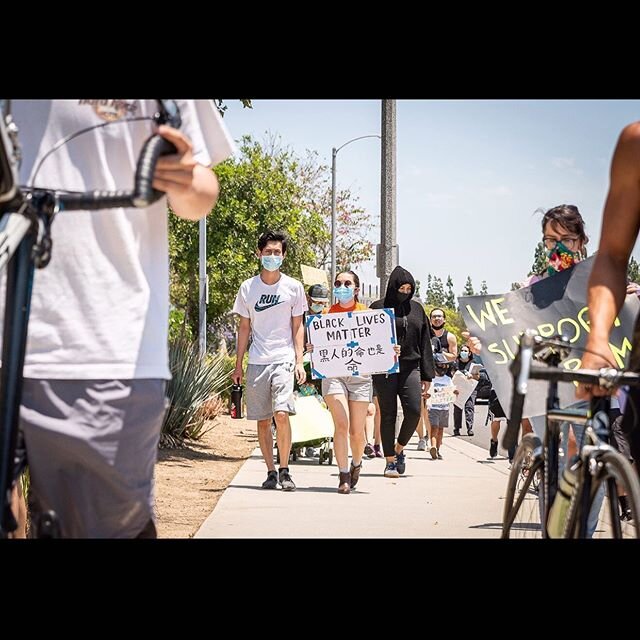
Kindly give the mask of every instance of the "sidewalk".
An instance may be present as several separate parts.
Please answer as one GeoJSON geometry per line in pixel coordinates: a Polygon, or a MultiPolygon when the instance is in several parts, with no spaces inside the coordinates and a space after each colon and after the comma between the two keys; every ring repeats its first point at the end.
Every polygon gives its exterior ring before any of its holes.
{"type": "Polygon", "coordinates": [[[445,435],[441,452],[445,460],[432,460],[428,452],[416,452],[417,438],[413,437],[405,450],[407,457],[406,475],[397,479],[383,478],[384,459],[365,460],[357,490],[348,495],[338,495],[337,490],[337,466],[318,465],[318,460],[302,458],[290,465],[291,473],[298,491],[285,493],[280,490],[263,490],[259,487],[266,477],[266,469],[259,450],[255,450],[237,474],[212,512],[196,534],[197,538],[244,538],[281,537],[300,538],[387,537],[496,538],[500,536],[503,504],[508,475],[508,462],[505,458],[487,459],[487,451],[463,439],[445,435]]]}

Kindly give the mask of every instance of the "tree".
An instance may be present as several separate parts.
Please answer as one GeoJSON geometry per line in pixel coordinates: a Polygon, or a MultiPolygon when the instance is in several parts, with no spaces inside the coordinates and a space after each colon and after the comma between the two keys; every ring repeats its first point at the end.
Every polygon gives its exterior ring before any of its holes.
{"type": "Polygon", "coordinates": [[[488,289],[487,284],[485,280],[483,280],[481,286],[480,295],[488,295],[488,289]]]}
{"type": "MultiPolygon", "coordinates": [[[[255,254],[259,234],[268,229],[284,231],[290,240],[282,271],[296,278],[301,279],[300,263],[322,268],[327,266],[330,243],[330,188],[328,198],[329,210],[317,205],[320,190],[315,188],[322,180],[322,171],[329,171],[316,163],[315,168],[316,181],[309,179],[314,168],[308,158],[302,161],[289,149],[283,149],[274,137],[261,144],[246,135],[241,141],[238,155],[216,166],[221,195],[207,225],[207,269],[209,278],[208,331],[232,333],[234,325],[228,317],[240,284],[258,272],[259,262],[255,254]]],[[[198,330],[198,226],[170,215],[171,300],[173,317],[183,318],[185,329],[196,339],[198,330]]],[[[349,193],[342,192],[340,214],[349,217],[356,209],[364,219],[366,213],[355,205],[349,193]]],[[[347,229],[338,244],[345,252],[355,244],[358,230],[347,229]]],[[[368,254],[356,245],[351,255],[356,258],[368,254]]]]}
{"type": "Polygon", "coordinates": [[[475,295],[475,294],[470,276],[468,276],[462,294],[464,296],[470,296],[475,295]]]}
{"type": "MultiPolygon", "coordinates": [[[[224,117],[224,113],[228,108],[222,99],[214,99],[213,101],[221,116],[224,117]]],[[[243,108],[247,108],[251,109],[253,108],[251,99],[239,99],[243,106],[243,108]]]]}
{"type": "Polygon", "coordinates": [[[448,308],[455,310],[456,308],[456,298],[453,287],[453,283],[452,279],[450,275],[448,275],[446,285],[446,294],[445,303],[448,308]]]}
{"type": "Polygon", "coordinates": [[[428,274],[428,285],[425,297],[425,303],[434,306],[445,306],[445,295],[442,281],[439,277],[428,274]]]}
{"type": "Polygon", "coordinates": [[[433,295],[433,280],[431,274],[429,273],[427,277],[427,286],[424,297],[425,301],[425,303],[431,299],[433,295]]]}
{"type": "MultiPolygon", "coordinates": [[[[336,219],[337,223],[336,244],[337,253],[336,262],[336,272],[342,269],[352,268],[371,259],[374,254],[374,247],[368,236],[373,226],[372,216],[362,207],[358,205],[358,197],[353,194],[349,188],[336,191],[336,219]]],[[[313,248],[316,258],[314,263],[316,267],[330,270],[331,258],[331,176],[329,167],[320,163],[317,152],[308,152],[298,169],[298,179],[303,195],[303,209],[309,214],[318,214],[325,224],[325,233],[317,236],[313,244],[313,248]]],[[[278,144],[274,139],[272,153],[280,151],[278,144]]]]}
{"type": "Polygon", "coordinates": [[[633,256],[631,256],[630,260],[628,265],[627,276],[630,282],[640,283],[640,266],[633,256]]]}
{"type": "Polygon", "coordinates": [[[536,246],[534,253],[534,260],[531,269],[527,275],[529,276],[534,275],[540,275],[544,272],[548,265],[547,251],[545,247],[543,242],[541,240],[536,246]]]}

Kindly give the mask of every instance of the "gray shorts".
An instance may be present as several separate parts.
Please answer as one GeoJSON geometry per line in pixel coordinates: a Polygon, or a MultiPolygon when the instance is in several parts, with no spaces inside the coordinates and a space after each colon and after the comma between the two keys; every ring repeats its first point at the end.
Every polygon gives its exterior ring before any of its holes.
{"type": "Polygon", "coordinates": [[[449,409],[438,409],[428,408],[428,416],[431,427],[443,428],[447,428],[449,423],[449,409]]]}
{"type": "Polygon", "coordinates": [[[264,365],[258,364],[249,364],[246,373],[246,394],[247,420],[266,420],[271,418],[276,411],[284,411],[295,416],[293,391],[294,385],[294,362],[289,362],[264,365]]]}
{"type": "Polygon", "coordinates": [[[343,376],[345,377],[327,378],[322,379],[322,396],[340,394],[345,395],[349,401],[360,401],[368,403],[372,401],[372,381],[370,377],[358,376],[343,376]]]}
{"type": "Polygon", "coordinates": [[[20,417],[25,438],[31,481],[29,500],[32,515],[51,509],[58,515],[63,538],[135,538],[154,517],[153,477],[161,427],[166,410],[165,380],[48,380],[25,379],[20,417]]]}

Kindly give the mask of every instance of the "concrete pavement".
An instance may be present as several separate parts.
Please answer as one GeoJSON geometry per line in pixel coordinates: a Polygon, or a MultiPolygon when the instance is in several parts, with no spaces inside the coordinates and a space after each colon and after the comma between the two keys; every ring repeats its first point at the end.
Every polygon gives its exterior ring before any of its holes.
{"type": "Polygon", "coordinates": [[[508,477],[507,460],[501,457],[490,461],[486,450],[471,443],[468,438],[451,436],[446,433],[442,448],[443,460],[432,460],[428,452],[417,452],[417,437],[413,437],[406,449],[407,463],[405,476],[395,479],[383,477],[384,459],[365,460],[357,490],[348,495],[337,494],[337,465],[318,464],[317,458],[299,458],[296,463],[290,463],[290,471],[298,489],[294,492],[261,490],[260,485],[266,477],[266,467],[257,448],[235,477],[213,511],[194,536],[201,538],[282,538],[343,538],[347,537],[370,538],[392,537],[499,538],[504,496],[508,477]]]}

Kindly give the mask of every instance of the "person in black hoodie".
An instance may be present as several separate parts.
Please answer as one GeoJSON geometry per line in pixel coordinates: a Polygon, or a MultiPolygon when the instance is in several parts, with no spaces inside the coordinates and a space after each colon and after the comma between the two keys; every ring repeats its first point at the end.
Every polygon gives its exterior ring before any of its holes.
{"type": "Polygon", "coordinates": [[[399,372],[395,374],[377,374],[372,376],[380,408],[382,444],[387,463],[384,473],[385,477],[397,477],[405,473],[406,466],[404,448],[415,431],[421,416],[421,403],[435,374],[431,341],[430,323],[421,304],[411,299],[415,292],[415,282],[413,276],[404,268],[397,266],[391,273],[384,298],[371,304],[371,309],[394,308],[397,340],[400,348],[399,361],[399,372]],[[402,405],[404,417],[398,437],[395,443],[395,425],[397,414],[397,400],[399,396],[402,405]]]}

